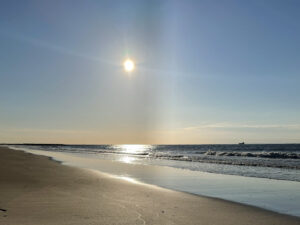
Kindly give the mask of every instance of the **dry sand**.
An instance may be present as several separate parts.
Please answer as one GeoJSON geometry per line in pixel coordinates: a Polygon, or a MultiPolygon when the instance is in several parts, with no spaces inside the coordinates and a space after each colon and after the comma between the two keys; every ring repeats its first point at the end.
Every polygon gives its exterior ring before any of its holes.
{"type": "Polygon", "coordinates": [[[198,224],[209,225],[224,225],[231,224],[242,225],[246,224],[279,225],[300,224],[300,218],[279,214],[258,208],[216,199],[197,196],[146,185],[135,184],[122,180],[113,178],[101,173],[62,165],[43,156],[39,156],[9,149],[4,147],[0,147],[0,225],[45,225],[49,224],[62,225],[75,225],[126,224],[130,225],[139,224],[173,224],[194,225],[198,224]]]}

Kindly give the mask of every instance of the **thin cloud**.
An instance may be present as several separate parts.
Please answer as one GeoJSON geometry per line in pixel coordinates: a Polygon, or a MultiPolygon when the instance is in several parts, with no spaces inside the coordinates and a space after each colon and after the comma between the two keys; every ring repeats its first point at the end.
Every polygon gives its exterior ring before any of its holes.
{"type": "Polygon", "coordinates": [[[71,50],[67,48],[42,40],[36,38],[23,35],[24,34],[9,32],[11,33],[0,31],[0,34],[18,41],[42,48],[50,50],[58,53],[61,54],[78,57],[86,60],[99,62],[116,66],[120,66],[119,65],[110,61],[106,59],[101,58],[92,56],[87,54],[76,52],[78,51],[71,50]]]}
{"type": "Polygon", "coordinates": [[[205,124],[197,126],[195,126],[185,127],[184,130],[189,130],[208,129],[244,129],[242,128],[249,129],[300,129],[300,124],[245,124],[225,123],[214,123],[212,124],[205,124]]]}
{"type": "Polygon", "coordinates": [[[21,128],[17,128],[13,129],[9,129],[8,131],[12,132],[29,133],[49,133],[66,134],[88,134],[93,133],[93,131],[83,130],[59,129],[39,129],[21,128]]]}

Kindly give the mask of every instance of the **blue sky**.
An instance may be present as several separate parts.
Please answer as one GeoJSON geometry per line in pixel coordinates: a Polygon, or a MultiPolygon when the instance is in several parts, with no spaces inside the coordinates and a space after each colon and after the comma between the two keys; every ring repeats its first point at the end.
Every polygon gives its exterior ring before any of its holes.
{"type": "Polygon", "coordinates": [[[38,1],[31,1],[1,1],[0,13],[0,142],[86,143],[167,143],[171,144],[216,143],[234,143],[242,141],[253,143],[300,143],[300,15],[300,2],[295,0],[243,1],[163,1],[38,1]],[[136,69],[130,76],[122,69],[122,63],[128,56],[136,62],[136,69]]]}

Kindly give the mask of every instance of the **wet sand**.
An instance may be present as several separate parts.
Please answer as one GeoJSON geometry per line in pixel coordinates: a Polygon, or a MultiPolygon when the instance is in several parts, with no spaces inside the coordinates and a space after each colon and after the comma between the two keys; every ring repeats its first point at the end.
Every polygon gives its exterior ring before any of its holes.
{"type": "Polygon", "coordinates": [[[188,225],[203,224],[207,225],[230,224],[262,224],[266,225],[271,224],[300,224],[300,218],[279,214],[258,208],[216,199],[197,196],[146,185],[135,184],[124,180],[114,178],[98,172],[62,165],[44,156],[39,156],[9,149],[4,147],[0,147],[0,224],[7,225],[21,224],[25,225],[46,224],[59,224],[63,225],[72,224],[132,224],[181,224],[188,225]]]}

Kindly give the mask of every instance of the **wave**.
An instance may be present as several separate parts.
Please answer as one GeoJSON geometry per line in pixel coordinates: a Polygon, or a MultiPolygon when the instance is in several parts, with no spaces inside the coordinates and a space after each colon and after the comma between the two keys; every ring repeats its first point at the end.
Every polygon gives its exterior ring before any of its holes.
{"type": "MultiPolygon", "coordinates": [[[[224,156],[224,154],[220,155],[212,153],[199,155],[199,156],[195,155],[191,156],[185,155],[174,155],[164,154],[158,153],[160,154],[152,154],[150,157],[157,159],[171,160],[180,161],[192,162],[209,163],[229,165],[243,166],[262,167],[284,168],[287,169],[300,169],[300,164],[298,158],[283,158],[286,160],[278,160],[282,158],[271,158],[267,159],[266,157],[229,157],[229,155],[232,156],[229,152],[227,156],[224,156]]],[[[242,156],[242,154],[238,156],[242,156]]]]}
{"type": "Polygon", "coordinates": [[[239,157],[237,156],[246,157],[257,157],[261,158],[286,159],[300,159],[300,153],[290,152],[230,152],[212,151],[210,150],[206,152],[205,151],[204,155],[224,156],[234,156],[239,157]]]}
{"type": "Polygon", "coordinates": [[[241,147],[237,145],[210,145],[188,146],[179,145],[173,146],[146,146],[146,148],[138,149],[133,149],[127,150],[121,146],[107,145],[22,145],[31,149],[61,152],[66,152],[78,154],[94,154],[105,155],[109,154],[114,155],[126,155],[143,158],[152,159],[177,160],[175,161],[195,162],[233,165],[259,167],[268,167],[292,169],[300,169],[300,156],[299,145],[251,145],[244,147],[244,151],[234,149],[233,147],[241,149],[241,147]],[[264,151],[254,151],[249,149],[256,149],[260,148],[264,151]],[[285,149],[285,151],[278,151],[279,148],[281,149],[285,149]],[[223,150],[215,150],[219,148],[223,150]],[[270,151],[276,149],[277,151],[270,151]]]}

